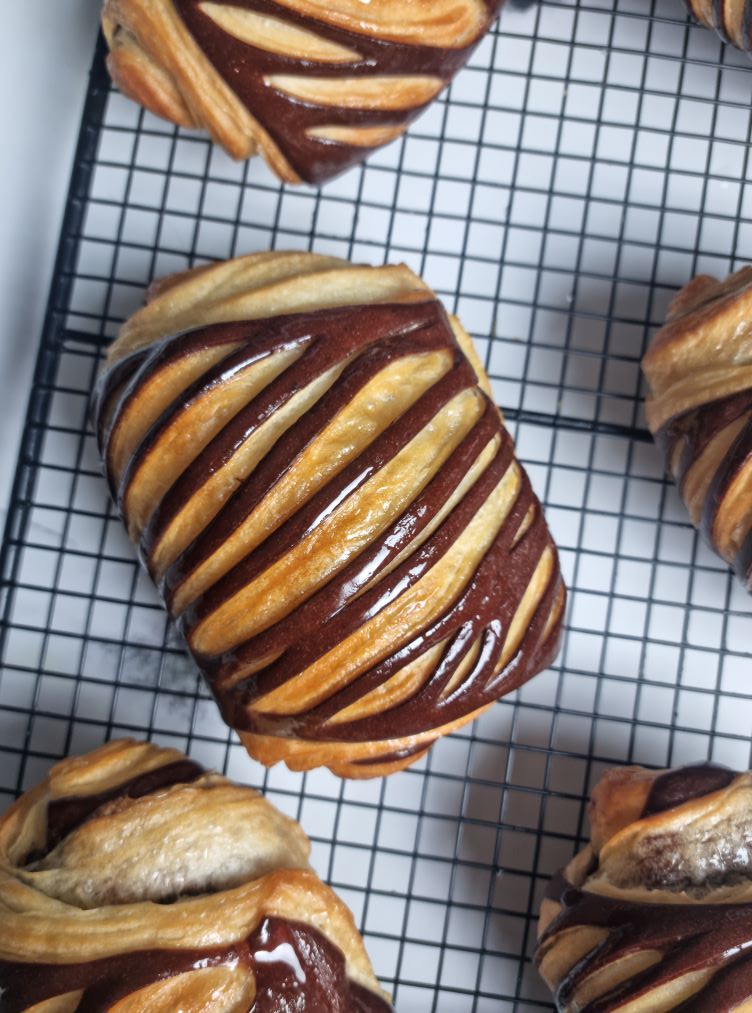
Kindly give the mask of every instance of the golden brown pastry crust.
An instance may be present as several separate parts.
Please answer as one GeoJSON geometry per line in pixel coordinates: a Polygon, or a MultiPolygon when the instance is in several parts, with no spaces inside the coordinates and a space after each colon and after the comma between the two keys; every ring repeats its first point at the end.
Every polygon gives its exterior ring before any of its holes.
{"type": "Polygon", "coordinates": [[[552,882],[542,903],[536,964],[555,996],[559,1013],[661,1013],[675,1009],[695,1013],[729,1013],[752,1008],[752,849],[752,775],[708,764],[665,771],[648,771],[637,767],[608,772],[595,790],[590,810],[593,833],[591,844],[552,882]]]}
{"type": "Polygon", "coordinates": [[[684,0],[688,11],[699,23],[718,32],[722,40],[748,52],[752,49],[752,38],[750,31],[752,20],[752,3],[748,0],[684,0]]]}
{"type": "Polygon", "coordinates": [[[648,422],[693,520],[719,555],[732,565],[749,590],[752,585],[752,325],[752,268],[745,267],[723,281],[700,275],[681,290],[670,306],[666,325],[656,334],[642,364],[649,389],[646,408],[648,422]]]}
{"type": "MultiPolygon", "coordinates": [[[[391,1010],[376,981],[350,912],[308,867],[309,842],[300,827],[251,790],[201,769],[175,750],[123,740],[55,766],[42,784],[22,796],[0,820],[0,993],[5,1011],[109,1010],[158,1013],[246,1013],[258,999],[258,1013],[271,1008],[257,989],[270,987],[278,1003],[301,995],[300,981],[290,981],[290,968],[307,957],[297,946],[304,937],[321,959],[320,966],[305,966],[312,989],[322,982],[332,990],[332,1009],[349,1011],[356,992],[366,1009],[391,1010]]],[[[316,1008],[314,991],[306,1008],[316,1008]]]]}
{"type": "Polygon", "coordinates": [[[404,266],[373,268],[309,254],[272,254],[246,257],[173,278],[157,287],[149,304],[124,325],[100,382],[97,410],[99,439],[110,484],[130,533],[224,711],[252,755],[268,765],[282,760],[295,770],[325,765],[341,776],[373,778],[414,763],[439,736],[457,728],[548,664],[557,648],[565,595],[555,547],[495,404],[467,333],[445,314],[432,292],[404,266]]]}
{"type": "Polygon", "coordinates": [[[356,0],[105,0],[102,21],[110,52],[107,65],[118,88],[151,111],[182,126],[203,128],[235,158],[248,158],[259,150],[283,181],[320,183],[365,158],[369,151],[394,139],[452,78],[489,27],[504,0],[374,0],[367,5],[356,0]]]}

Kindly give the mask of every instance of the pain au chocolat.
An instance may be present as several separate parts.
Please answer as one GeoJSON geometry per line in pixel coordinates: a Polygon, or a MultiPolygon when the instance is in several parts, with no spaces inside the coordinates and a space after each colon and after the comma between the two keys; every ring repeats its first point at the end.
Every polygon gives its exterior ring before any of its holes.
{"type": "Polygon", "coordinates": [[[705,764],[666,771],[650,771],[637,767],[608,771],[596,788],[590,806],[592,841],[551,883],[542,906],[536,963],[554,994],[559,1013],[733,1013],[752,1010],[752,775],[705,764]]]}
{"type": "Polygon", "coordinates": [[[25,794],[0,819],[0,1008],[5,1013],[274,1013],[303,1010],[337,1013],[388,1013],[393,1009],[376,981],[350,911],[308,866],[309,842],[299,825],[276,810],[258,793],[205,770],[175,750],[124,740],[56,765],[42,784],[25,794]]]}
{"type": "Polygon", "coordinates": [[[121,90],[157,114],[183,126],[203,128],[235,158],[247,158],[259,150],[276,173],[285,181],[321,183],[365,159],[372,150],[398,137],[462,67],[495,18],[504,0],[280,0],[105,0],[102,25],[110,48],[109,71],[121,90]]]}
{"type": "Polygon", "coordinates": [[[701,24],[717,31],[724,42],[730,43],[748,53],[752,52],[752,5],[749,0],[684,0],[689,13],[701,24]]]}
{"type": "Polygon", "coordinates": [[[417,760],[437,738],[467,722],[548,664],[557,649],[565,595],[555,546],[468,336],[426,285],[405,266],[367,267],[313,254],[258,254],[185,273],[158,284],[146,306],[127,322],[111,349],[96,394],[95,418],[107,476],[127,528],[228,721],[254,757],[269,765],[283,759],[294,770],[326,765],[341,776],[368,777],[392,772],[417,760]]]}
{"type": "Polygon", "coordinates": [[[709,276],[698,276],[685,286],[670,305],[666,325],[656,334],[642,364],[649,390],[646,405],[647,420],[690,513],[691,520],[721,557],[733,566],[748,590],[752,588],[752,267],[746,267],[722,281],[709,276]]]}

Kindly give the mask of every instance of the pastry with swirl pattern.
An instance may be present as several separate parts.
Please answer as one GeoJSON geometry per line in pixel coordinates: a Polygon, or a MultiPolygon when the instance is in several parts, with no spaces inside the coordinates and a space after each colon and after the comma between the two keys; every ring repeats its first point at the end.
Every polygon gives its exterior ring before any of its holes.
{"type": "Polygon", "coordinates": [[[206,771],[177,751],[123,739],[55,765],[44,782],[21,797],[0,819],[0,1009],[5,1013],[275,1013],[285,1010],[343,1013],[390,1013],[391,1005],[377,983],[350,912],[308,866],[309,842],[299,825],[276,810],[257,792],[206,771]]]}
{"type": "Polygon", "coordinates": [[[550,884],[542,905],[536,963],[554,995],[559,1013],[741,1013],[752,1009],[752,776],[709,763],[664,771],[651,771],[637,767],[606,771],[590,802],[591,842],[550,884]]]}
{"type": "Polygon", "coordinates": [[[752,0],[685,0],[685,4],[689,12],[695,20],[706,27],[716,31],[724,42],[729,43],[748,53],[752,52],[752,0]]]}
{"type": "Polygon", "coordinates": [[[131,536],[229,723],[254,757],[269,765],[283,759],[293,770],[325,766],[341,776],[371,778],[414,763],[438,737],[464,724],[551,662],[557,648],[565,595],[556,549],[467,334],[423,282],[404,266],[368,267],[314,254],[261,253],[178,275],[157,286],[146,306],[123,326],[99,382],[94,413],[108,481],[131,536]]]}
{"type": "Polygon", "coordinates": [[[722,282],[710,276],[698,276],[682,289],[669,307],[667,323],[655,336],[642,364],[649,390],[646,406],[648,424],[694,522],[720,557],[732,565],[748,590],[752,589],[752,267],[745,267],[722,282]]]}
{"type": "Polygon", "coordinates": [[[105,0],[102,25],[110,47],[109,72],[122,91],[158,115],[186,127],[203,128],[235,158],[248,158],[259,150],[283,181],[321,183],[365,159],[370,152],[399,136],[463,66],[496,17],[504,0],[361,0],[105,0]]]}

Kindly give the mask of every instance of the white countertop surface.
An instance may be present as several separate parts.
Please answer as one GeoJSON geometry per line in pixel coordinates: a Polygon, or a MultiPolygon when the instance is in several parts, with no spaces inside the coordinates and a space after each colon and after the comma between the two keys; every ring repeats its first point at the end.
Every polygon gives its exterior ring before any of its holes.
{"type": "Polygon", "coordinates": [[[0,92],[6,96],[3,155],[0,161],[0,192],[2,199],[0,226],[0,418],[4,435],[0,445],[0,510],[5,517],[52,272],[98,23],[101,0],[67,0],[63,3],[52,3],[47,0],[26,0],[5,6],[6,28],[0,37],[0,92]]]}

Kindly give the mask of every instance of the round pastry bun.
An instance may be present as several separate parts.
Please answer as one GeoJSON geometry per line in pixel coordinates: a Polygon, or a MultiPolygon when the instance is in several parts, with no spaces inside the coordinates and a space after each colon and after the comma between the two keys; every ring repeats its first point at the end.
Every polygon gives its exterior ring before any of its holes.
{"type": "Polygon", "coordinates": [[[42,783],[22,796],[0,819],[0,993],[8,1009],[60,1013],[82,1009],[159,1013],[247,1013],[261,989],[282,1008],[315,1008],[321,989],[335,991],[332,1008],[350,1009],[356,995],[366,1010],[385,1011],[392,1009],[375,978],[350,912],[308,866],[309,842],[299,825],[276,810],[258,793],[201,768],[178,751],[124,739],[55,765],[42,783]]]}
{"type": "Polygon", "coordinates": [[[680,291],[670,305],[666,324],[656,333],[642,363],[649,390],[646,405],[647,421],[666,460],[667,469],[676,481],[691,518],[718,555],[732,565],[748,590],[752,590],[752,328],[748,325],[752,311],[752,267],[745,267],[723,280],[704,275],[695,277],[680,291]]]}
{"type": "Polygon", "coordinates": [[[269,766],[283,759],[293,770],[324,766],[345,777],[374,777],[401,769],[419,759],[438,737],[458,728],[547,665],[557,650],[565,597],[556,549],[468,335],[421,280],[405,266],[370,267],[303,252],[256,254],[177,275],[154,286],[146,306],[126,322],[111,349],[98,389],[94,414],[108,481],[128,530],[223,711],[253,756],[269,766]]]}
{"type": "Polygon", "coordinates": [[[187,128],[202,128],[234,158],[246,159],[259,151],[281,179],[290,182],[322,183],[366,158],[369,152],[401,135],[409,124],[452,79],[490,26],[504,0],[374,0],[366,5],[360,0],[265,0],[265,10],[241,3],[218,0],[105,0],[101,24],[110,49],[107,68],[120,90],[157,115],[187,128]]]}
{"type": "Polygon", "coordinates": [[[554,994],[559,1013],[580,1013],[591,1009],[611,1013],[662,1013],[673,1010],[724,1013],[752,1010],[752,962],[748,956],[752,935],[752,860],[748,849],[752,831],[752,774],[735,772],[712,764],[701,764],[671,770],[651,771],[636,766],[606,772],[594,792],[590,807],[591,843],[551,882],[541,906],[536,965],[554,994]]]}

